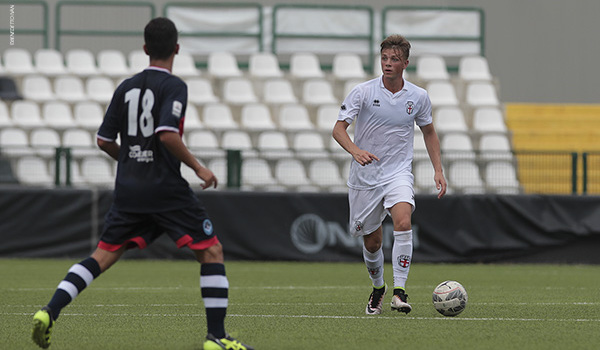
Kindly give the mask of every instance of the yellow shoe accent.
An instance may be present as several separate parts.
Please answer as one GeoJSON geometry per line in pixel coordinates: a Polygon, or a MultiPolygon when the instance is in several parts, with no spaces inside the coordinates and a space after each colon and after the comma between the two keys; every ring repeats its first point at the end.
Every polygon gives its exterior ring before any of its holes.
{"type": "Polygon", "coordinates": [[[53,323],[50,315],[47,310],[43,309],[36,312],[33,317],[33,322],[32,339],[36,344],[42,348],[47,349],[50,345],[50,340],[53,323]]]}

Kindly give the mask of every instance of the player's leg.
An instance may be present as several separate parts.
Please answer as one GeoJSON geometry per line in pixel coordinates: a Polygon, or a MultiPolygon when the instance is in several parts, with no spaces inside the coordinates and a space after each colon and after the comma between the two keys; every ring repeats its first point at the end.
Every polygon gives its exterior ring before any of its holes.
{"type": "Polygon", "coordinates": [[[32,338],[36,344],[43,348],[49,347],[52,328],[62,309],[72,301],[96,278],[104,271],[114,264],[120,257],[124,251],[124,248],[113,252],[106,251],[98,248],[91,256],[72,266],[65,277],[59,284],[49,303],[33,315],[33,325],[32,338]]]}
{"type": "Polygon", "coordinates": [[[405,289],[406,281],[408,277],[413,251],[413,247],[411,223],[412,205],[406,202],[400,202],[391,207],[390,211],[394,224],[394,242],[392,250],[392,262],[394,282],[394,294],[391,305],[392,309],[398,311],[407,313],[411,311],[412,307],[407,303],[407,295],[405,289]]]}
{"type": "Polygon", "coordinates": [[[382,204],[382,192],[378,190],[363,191],[359,190],[349,189],[350,222],[351,234],[355,236],[363,236],[363,258],[372,283],[373,288],[371,293],[365,310],[366,314],[373,315],[381,314],[382,309],[382,304],[386,291],[386,285],[384,281],[384,256],[382,248],[382,230],[381,223],[386,214],[382,204]]]}

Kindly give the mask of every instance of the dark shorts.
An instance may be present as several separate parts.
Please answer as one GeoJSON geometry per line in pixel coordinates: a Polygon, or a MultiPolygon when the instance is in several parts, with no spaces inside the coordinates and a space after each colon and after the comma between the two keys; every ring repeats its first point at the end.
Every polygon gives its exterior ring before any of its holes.
{"type": "Polygon", "coordinates": [[[213,225],[206,212],[201,206],[194,206],[178,210],[156,213],[134,213],[118,211],[112,206],[106,216],[105,223],[98,247],[108,251],[115,251],[124,246],[128,249],[136,247],[143,249],[164,233],[168,235],[176,244],[178,248],[187,246],[193,250],[203,250],[220,243],[213,231],[213,225]]]}

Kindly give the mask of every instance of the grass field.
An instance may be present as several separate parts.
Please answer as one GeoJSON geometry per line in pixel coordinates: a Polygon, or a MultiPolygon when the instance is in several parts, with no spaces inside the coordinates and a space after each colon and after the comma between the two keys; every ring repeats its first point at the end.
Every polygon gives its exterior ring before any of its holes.
{"type": "MultiPolygon", "coordinates": [[[[384,313],[379,316],[365,316],[364,310],[370,291],[370,283],[363,263],[350,263],[227,262],[227,271],[230,283],[230,303],[226,325],[232,335],[260,350],[325,349],[598,349],[600,342],[600,266],[530,265],[487,265],[413,264],[407,290],[414,311],[407,315],[389,311],[390,295],[386,296],[384,313]],[[431,291],[440,282],[449,279],[459,280],[469,292],[469,302],[465,311],[456,318],[446,318],[437,313],[431,303],[431,291]]],[[[63,311],[54,329],[51,349],[200,349],[206,328],[199,288],[199,268],[197,263],[189,261],[155,261],[123,260],[99,278],[63,311]]],[[[30,339],[31,314],[47,302],[70,266],[77,260],[48,260],[0,259],[0,349],[37,349],[30,339]]],[[[387,264],[386,281],[391,285],[391,267],[387,264]]]]}

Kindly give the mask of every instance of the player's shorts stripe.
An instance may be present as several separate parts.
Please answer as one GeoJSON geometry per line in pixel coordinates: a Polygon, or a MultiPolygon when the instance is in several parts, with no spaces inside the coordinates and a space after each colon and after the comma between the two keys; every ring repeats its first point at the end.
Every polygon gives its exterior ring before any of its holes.
{"type": "Polygon", "coordinates": [[[59,283],[57,289],[61,289],[68,293],[71,297],[73,300],[79,293],[79,292],[76,286],[72,283],[64,280],[59,283]]]}
{"type": "Polygon", "coordinates": [[[77,275],[85,281],[86,286],[88,286],[92,282],[94,278],[91,272],[81,264],[75,264],[70,268],[68,272],[71,272],[77,275]]]}
{"type": "Polygon", "coordinates": [[[206,276],[201,276],[200,280],[200,284],[201,288],[228,288],[229,286],[228,280],[226,276],[218,275],[210,275],[206,276]]]}
{"type": "Polygon", "coordinates": [[[108,251],[114,252],[124,246],[127,246],[127,249],[133,248],[137,245],[140,249],[142,249],[146,248],[147,244],[145,240],[141,237],[134,237],[121,244],[114,244],[108,243],[101,241],[98,244],[98,248],[108,251]]]}
{"type": "Polygon", "coordinates": [[[227,308],[228,306],[228,299],[224,298],[203,298],[205,308],[227,308]]]}

